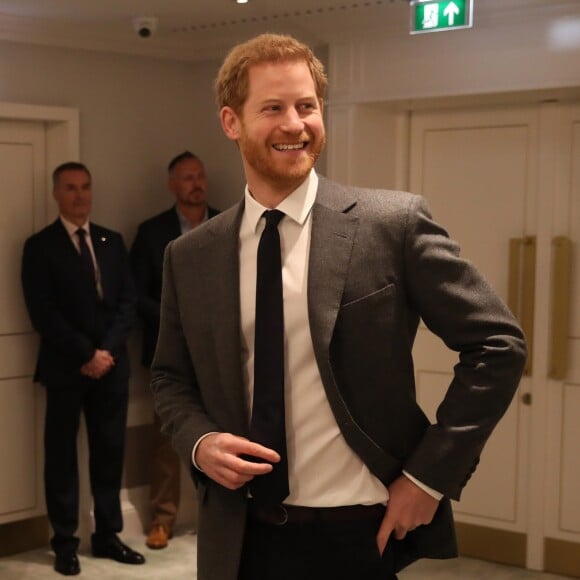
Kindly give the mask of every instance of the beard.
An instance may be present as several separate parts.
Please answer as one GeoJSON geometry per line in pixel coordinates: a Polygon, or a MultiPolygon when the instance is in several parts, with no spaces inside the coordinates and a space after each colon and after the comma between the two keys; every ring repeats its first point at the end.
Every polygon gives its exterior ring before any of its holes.
{"type": "Polygon", "coordinates": [[[191,207],[195,207],[205,205],[206,201],[206,193],[202,190],[196,189],[195,191],[186,193],[182,193],[176,197],[183,206],[191,207]]]}
{"type": "Polygon", "coordinates": [[[238,144],[245,161],[252,169],[256,173],[275,187],[282,189],[295,188],[305,180],[319,157],[325,145],[325,136],[323,132],[319,137],[302,135],[301,139],[305,137],[309,142],[306,153],[295,159],[283,159],[284,153],[278,153],[270,145],[259,142],[250,138],[243,126],[238,144]],[[276,159],[279,154],[280,158],[276,159]]]}

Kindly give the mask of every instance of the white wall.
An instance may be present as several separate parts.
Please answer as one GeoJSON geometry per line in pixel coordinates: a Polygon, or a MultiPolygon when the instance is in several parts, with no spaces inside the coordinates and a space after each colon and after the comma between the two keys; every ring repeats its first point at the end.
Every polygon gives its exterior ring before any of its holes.
{"type": "Polygon", "coordinates": [[[409,35],[409,7],[401,3],[388,22],[378,22],[366,31],[354,30],[350,38],[337,39],[330,45],[329,56],[328,149],[328,175],[340,181],[374,187],[407,188],[405,137],[409,112],[425,108],[455,108],[476,104],[537,102],[580,98],[580,0],[475,0],[474,28],[415,35],[409,35]]]}
{"type": "Polygon", "coordinates": [[[549,90],[580,86],[580,2],[573,0],[529,0],[525,6],[518,0],[476,0],[474,10],[474,28],[415,35],[409,35],[409,9],[402,4],[389,22],[377,23],[372,30],[354,32],[351,39],[333,42],[330,52],[330,101],[334,104],[373,102],[406,102],[411,109],[417,104],[415,100],[511,92],[549,90]]]}
{"type": "Polygon", "coordinates": [[[166,188],[166,165],[174,155],[187,148],[199,155],[206,163],[210,182],[210,202],[222,210],[240,198],[244,181],[236,147],[223,136],[217,117],[212,84],[219,62],[196,64],[113,54],[0,42],[0,101],[72,107],[80,111],[80,141],[81,161],[85,162],[93,173],[94,185],[93,220],[124,233],[127,244],[132,241],[137,223],[170,205],[172,199],[166,188]]]}

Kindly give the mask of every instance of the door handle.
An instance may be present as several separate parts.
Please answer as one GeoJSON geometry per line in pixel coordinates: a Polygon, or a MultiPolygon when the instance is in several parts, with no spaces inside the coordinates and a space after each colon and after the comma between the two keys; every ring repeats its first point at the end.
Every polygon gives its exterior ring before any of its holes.
{"type": "Polygon", "coordinates": [[[570,316],[570,294],[571,272],[571,240],[565,236],[557,236],[552,239],[552,288],[551,311],[550,360],[548,376],[559,381],[565,379],[568,367],[568,331],[570,316]]]}
{"type": "Polygon", "coordinates": [[[521,275],[521,254],[522,238],[511,238],[509,241],[509,264],[508,287],[508,293],[507,302],[508,306],[515,317],[520,321],[521,287],[520,281],[521,275]]]}
{"type": "Polygon", "coordinates": [[[528,356],[524,370],[524,375],[528,376],[532,373],[533,361],[534,320],[535,290],[536,236],[527,236],[522,238],[514,238],[510,239],[508,290],[508,306],[520,324],[524,333],[528,347],[528,356]]]}

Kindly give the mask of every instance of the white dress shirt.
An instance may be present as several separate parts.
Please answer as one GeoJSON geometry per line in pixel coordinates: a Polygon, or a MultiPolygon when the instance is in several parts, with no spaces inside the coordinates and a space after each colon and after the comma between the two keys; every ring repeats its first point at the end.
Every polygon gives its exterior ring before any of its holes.
{"type": "MultiPolygon", "coordinates": [[[[176,204],[175,208],[180,226],[180,230],[182,235],[192,230],[193,228],[190,222],[180,210],[176,204]]],[[[205,213],[203,219],[199,223],[201,224],[209,219],[208,211],[208,207],[206,205],[205,213]]]]}
{"type": "MultiPolygon", "coordinates": [[[[296,505],[326,507],[357,504],[386,503],[388,496],[386,488],[370,471],[354,451],[347,445],[329,406],[315,358],[309,326],[307,297],[309,252],[312,213],[318,182],[318,176],[312,171],[306,181],[276,208],[286,215],[278,226],[281,242],[285,340],[285,401],[290,494],[285,503],[296,505]]],[[[246,186],[245,207],[240,230],[240,277],[242,364],[244,379],[251,403],[253,390],[256,271],[257,248],[265,223],[262,215],[267,209],[256,202],[246,186]]]]}

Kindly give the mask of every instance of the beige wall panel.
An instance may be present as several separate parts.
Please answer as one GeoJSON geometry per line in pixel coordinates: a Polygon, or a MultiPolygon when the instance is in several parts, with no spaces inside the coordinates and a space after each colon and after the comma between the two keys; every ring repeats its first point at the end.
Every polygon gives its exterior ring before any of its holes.
{"type": "Polygon", "coordinates": [[[436,411],[439,404],[443,398],[453,376],[448,372],[440,372],[420,371],[417,375],[417,398],[420,405],[432,424],[436,421],[436,411]]]}
{"type": "Polygon", "coordinates": [[[27,378],[0,380],[0,423],[2,436],[0,438],[0,454],[3,474],[0,478],[0,517],[15,512],[35,509],[38,503],[37,490],[37,460],[39,450],[36,445],[37,427],[35,420],[35,388],[31,380],[27,378]]]}
{"type": "Polygon", "coordinates": [[[350,169],[351,150],[350,145],[353,142],[351,112],[348,107],[338,107],[332,109],[332,114],[329,119],[328,130],[328,173],[331,178],[337,181],[345,183],[352,183],[352,177],[350,169]]]}
{"type": "Polygon", "coordinates": [[[0,174],[2,178],[2,210],[0,214],[0,262],[2,266],[0,273],[0,334],[20,333],[31,330],[22,295],[20,283],[20,263],[22,252],[22,245],[25,237],[33,233],[33,208],[34,202],[33,163],[34,149],[31,144],[6,142],[0,125],[0,174]]]}
{"type": "Polygon", "coordinates": [[[578,443],[580,439],[580,385],[568,385],[564,386],[562,434],[562,465],[561,496],[559,522],[562,530],[580,533],[580,502],[578,498],[580,487],[580,454],[578,450],[578,443]]]}
{"type": "MultiPolygon", "coordinates": [[[[517,441],[518,422],[517,418],[518,406],[513,404],[490,438],[482,456],[475,475],[469,482],[462,495],[462,500],[454,505],[454,512],[458,515],[478,516],[489,520],[489,526],[494,519],[503,522],[515,522],[517,505],[516,499],[517,483],[518,450],[516,445],[506,445],[504,441],[517,441]]],[[[435,415],[438,404],[442,400],[452,378],[452,374],[444,373],[419,372],[418,377],[418,398],[421,406],[427,414],[431,422],[435,422],[435,415]]]]}
{"type": "Polygon", "coordinates": [[[425,326],[421,321],[421,326],[418,331],[415,341],[413,351],[414,360],[420,361],[420,367],[429,369],[429,372],[433,372],[448,373],[458,361],[458,356],[456,352],[449,350],[443,342],[432,334],[425,326]]]}
{"type": "MultiPolygon", "coordinates": [[[[569,332],[570,336],[580,340],[580,228],[580,118],[571,127],[572,134],[571,153],[571,180],[570,189],[569,226],[570,236],[573,242],[572,251],[572,260],[575,265],[572,269],[571,274],[570,303],[571,315],[569,332]]],[[[580,117],[580,111],[577,112],[578,116],[580,117]]]]}
{"type": "Polygon", "coordinates": [[[0,379],[7,378],[28,377],[32,377],[34,373],[38,341],[36,334],[32,333],[0,336],[0,379]]]}
{"type": "Polygon", "coordinates": [[[385,189],[396,189],[396,162],[398,157],[396,149],[397,139],[397,115],[393,112],[377,106],[356,106],[353,122],[354,142],[366,141],[366,148],[351,147],[352,182],[358,186],[385,189]],[[373,155],[368,155],[368,150],[373,151],[373,155]],[[377,163],[378,158],[382,161],[377,163]]]}
{"type": "Polygon", "coordinates": [[[527,153],[529,133],[526,126],[466,127],[433,129],[426,132],[424,138],[425,155],[420,190],[429,200],[435,219],[441,219],[452,237],[460,241],[463,256],[475,262],[480,270],[489,277],[497,291],[506,298],[508,286],[508,240],[512,237],[523,235],[528,163],[527,153]],[[487,224],[483,229],[476,224],[487,224]]]}
{"type": "Polygon", "coordinates": [[[519,405],[513,403],[494,431],[485,447],[475,474],[469,482],[460,501],[454,509],[457,514],[475,515],[503,522],[515,523],[518,517],[518,500],[517,496],[518,486],[519,446],[518,436],[519,422],[519,405]]]}
{"type": "Polygon", "coordinates": [[[575,385],[580,386],[580,338],[576,338],[569,341],[569,363],[567,377],[568,382],[575,385]]]}

